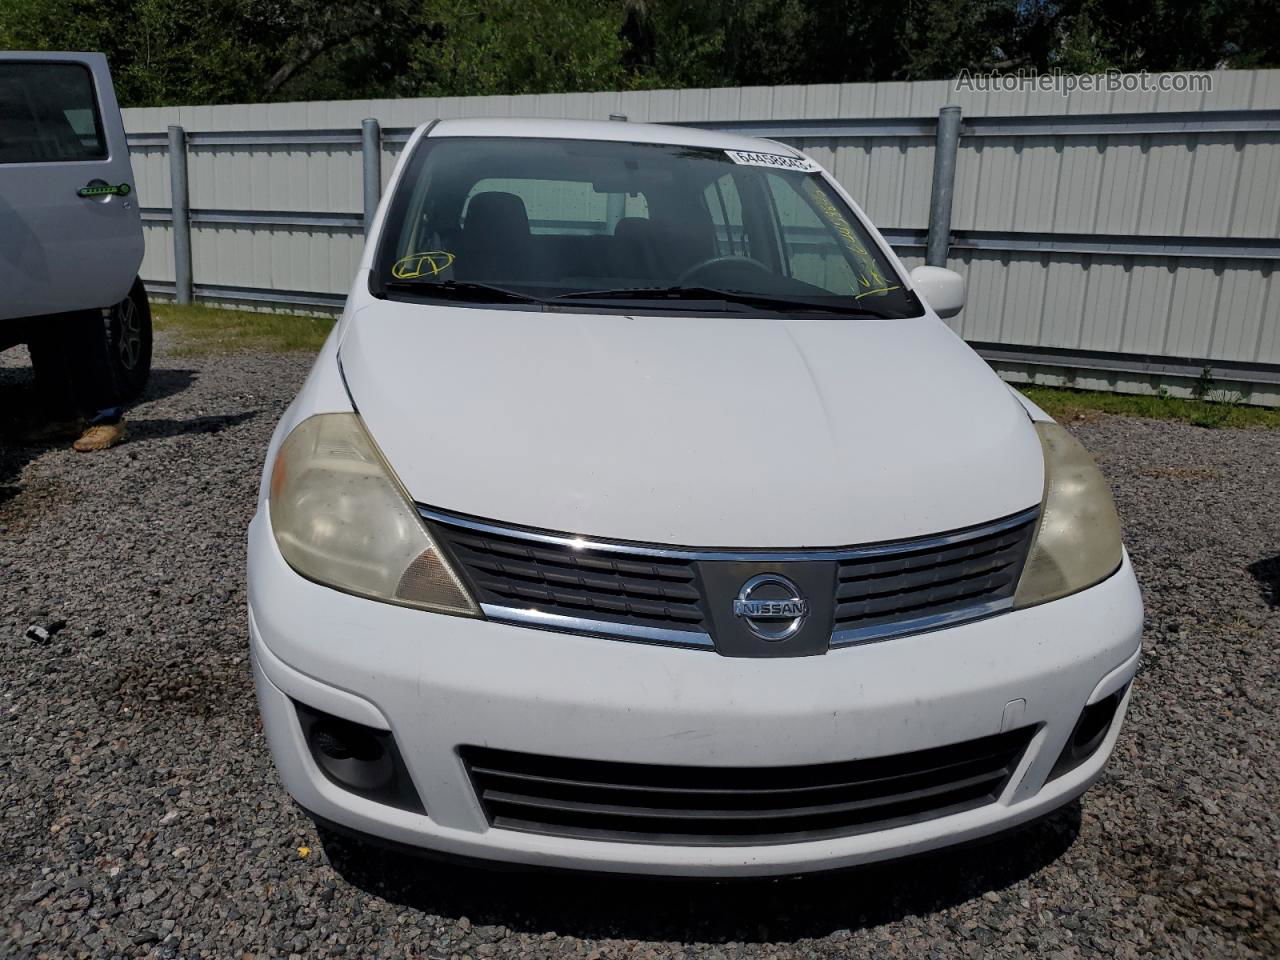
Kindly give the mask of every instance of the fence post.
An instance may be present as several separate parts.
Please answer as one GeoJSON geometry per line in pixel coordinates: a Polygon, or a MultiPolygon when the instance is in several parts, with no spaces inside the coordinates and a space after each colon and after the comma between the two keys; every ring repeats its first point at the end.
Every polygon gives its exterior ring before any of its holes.
{"type": "Polygon", "coordinates": [[[363,216],[364,235],[368,238],[380,198],[382,182],[381,167],[381,134],[379,121],[374,118],[365,118],[362,123],[363,216]]]}
{"type": "Polygon", "coordinates": [[[949,248],[952,210],[958,142],[961,122],[961,110],[959,106],[950,105],[941,107],[938,116],[933,175],[929,214],[926,265],[945,267],[949,248]]]}
{"type": "Polygon", "coordinates": [[[175,274],[175,297],[178,304],[188,304],[192,302],[193,287],[186,140],[184,127],[177,125],[168,125],[168,145],[171,181],[171,205],[175,274]]]}

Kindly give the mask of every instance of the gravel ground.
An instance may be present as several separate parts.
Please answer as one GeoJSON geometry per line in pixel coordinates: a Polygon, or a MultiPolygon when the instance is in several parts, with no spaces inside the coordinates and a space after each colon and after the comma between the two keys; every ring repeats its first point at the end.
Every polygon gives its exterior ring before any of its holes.
{"type": "MultiPolygon", "coordinates": [[[[2,957],[87,956],[632,957],[1247,957],[1280,955],[1277,806],[1280,656],[1280,431],[1211,431],[1179,424],[1102,416],[1073,424],[1114,484],[1148,607],[1147,656],[1124,734],[1106,776],[1080,803],[1029,830],[984,848],[825,877],[764,882],[702,883],[491,872],[408,859],[320,834],[280,788],[259,724],[246,659],[243,543],[268,433],[310,365],[305,356],[175,357],[162,340],[151,392],[133,412],[131,443],[90,458],[62,449],[0,449],[0,901],[2,957]],[[32,623],[62,625],[47,643],[23,635],[32,623]]],[[[27,387],[20,351],[0,356],[0,412],[19,409],[27,387]]]]}

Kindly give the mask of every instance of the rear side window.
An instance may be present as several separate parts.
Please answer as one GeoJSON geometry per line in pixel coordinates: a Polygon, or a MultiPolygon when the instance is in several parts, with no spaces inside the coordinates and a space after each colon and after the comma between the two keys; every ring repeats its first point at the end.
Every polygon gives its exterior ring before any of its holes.
{"type": "Polygon", "coordinates": [[[81,64],[25,62],[0,62],[0,163],[33,163],[66,162],[106,159],[107,151],[90,71],[81,64]]]}

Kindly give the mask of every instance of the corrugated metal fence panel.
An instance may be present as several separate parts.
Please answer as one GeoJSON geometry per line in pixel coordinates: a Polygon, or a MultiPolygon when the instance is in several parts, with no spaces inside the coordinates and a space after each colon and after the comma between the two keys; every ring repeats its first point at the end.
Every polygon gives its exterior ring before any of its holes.
{"type": "Polygon", "coordinates": [[[171,227],[167,224],[144,222],[144,231],[145,249],[143,261],[140,268],[140,274],[148,281],[172,282],[174,278],[174,258],[171,227]]]}
{"type": "MultiPolygon", "coordinates": [[[[125,110],[129,132],[162,134],[170,122],[187,129],[196,284],[343,294],[361,250],[362,238],[354,220],[362,210],[359,126],[363,117],[376,116],[385,128],[409,128],[437,117],[480,116],[604,117],[621,113],[634,121],[779,124],[855,119],[914,122],[916,133],[857,136],[820,134],[780,137],[811,154],[835,174],[879,226],[889,230],[923,231],[927,224],[933,157],[932,125],[941,106],[956,102],[967,119],[1280,109],[1280,70],[1214,73],[1211,93],[957,92],[952,81],[243,105],[125,110]],[[241,225],[202,221],[199,211],[301,212],[348,215],[345,226],[241,225]],[[352,136],[339,144],[202,143],[200,134],[287,130],[344,131],[352,136]]],[[[1280,131],[983,135],[981,123],[961,134],[952,230],[1048,237],[1065,234],[1170,238],[1280,238],[1280,131]]],[[[1274,278],[1280,261],[1053,251],[971,250],[953,246],[951,265],[969,278],[969,303],[952,325],[970,340],[1012,345],[1280,364],[1280,295],[1274,278]]],[[[168,149],[155,136],[133,150],[138,196],[145,209],[169,207],[168,149]]],[[[171,232],[163,222],[148,222],[147,279],[172,281],[171,232]]],[[[382,145],[383,180],[388,180],[404,144],[393,138],[382,145]]],[[[920,248],[904,247],[908,268],[919,264],[920,248]]]]}
{"type": "Polygon", "coordinates": [[[632,121],[671,122],[848,118],[933,118],[941,106],[950,103],[960,105],[966,117],[1108,114],[1221,109],[1280,109],[1280,70],[1214,71],[1212,93],[1115,93],[1074,91],[1067,98],[1051,92],[957,92],[952,81],[940,81],[707,89],[387,100],[324,101],[299,103],[125,109],[124,114],[129,132],[163,132],[168,123],[181,123],[190,130],[215,130],[356,128],[363,117],[376,116],[387,126],[411,126],[442,116],[532,116],[605,118],[612,113],[626,114],[632,121]]]}
{"type": "Polygon", "coordinates": [[[1084,139],[1058,136],[963,138],[958,159],[953,229],[1004,230],[1178,236],[1273,238],[1280,234],[1280,133],[1103,135],[1084,139]]]}
{"type": "MultiPolygon", "coordinates": [[[[143,208],[168,208],[170,204],[170,179],[167,143],[150,141],[142,145],[134,144],[130,147],[131,163],[133,168],[138,201],[143,208]]],[[[151,133],[164,135],[169,124],[179,122],[180,108],[132,108],[123,111],[127,131],[131,134],[151,133]]],[[[153,241],[148,230],[148,246],[153,241]]],[[[170,252],[169,280],[172,269],[170,252]]]]}
{"type": "Polygon", "coordinates": [[[932,140],[904,137],[876,137],[851,141],[834,138],[785,138],[787,142],[806,152],[830,171],[860,204],[871,219],[879,225],[908,229],[923,229],[927,227],[934,151],[932,140]]]}
{"type": "Polygon", "coordinates": [[[345,295],[351,284],[353,273],[363,245],[363,236],[358,232],[319,227],[301,228],[277,227],[269,228],[226,225],[205,225],[192,230],[192,255],[197,283],[211,286],[260,288],[268,290],[299,291],[345,295]]]}
{"type": "Polygon", "coordinates": [[[958,251],[947,264],[968,277],[968,300],[965,310],[950,323],[966,339],[988,343],[1249,362],[1280,363],[1280,296],[1274,268],[1260,264],[1224,268],[1221,263],[1208,259],[1182,258],[1174,270],[1165,263],[1137,257],[1104,257],[1086,254],[996,254],[983,251],[958,251]]]}
{"type": "Polygon", "coordinates": [[[196,209],[273,211],[348,212],[361,210],[362,201],[360,153],[348,147],[271,146],[267,148],[255,147],[204,145],[197,142],[189,145],[190,206],[196,209]]]}

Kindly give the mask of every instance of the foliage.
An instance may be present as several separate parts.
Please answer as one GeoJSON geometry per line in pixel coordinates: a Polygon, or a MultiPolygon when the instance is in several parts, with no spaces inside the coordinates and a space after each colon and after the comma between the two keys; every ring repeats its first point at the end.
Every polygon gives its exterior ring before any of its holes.
{"type": "Polygon", "coordinates": [[[1260,428],[1280,429],[1280,409],[1246,405],[1247,397],[1238,392],[1215,390],[1204,396],[1183,399],[1172,397],[1164,389],[1148,396],[1019,385],[1020,391],[1056,419],[1063,421],[1086,419],[1105,413],[1156,419],[1176,420],[1203,427],[1260,428]]]}
{"type": "Polygon", "coordinates": [[[407,76],[418,78],[415,94],[429,96],[483,95],[567,92],[616,88],[627,85],[627,72],[623,65],[622,12],[618,4],[589,0],[574,3],[531,3],[526,0],[459,0],[438,4],[428,15],[421,7],[418,13],[427,27],[412,43],[407,76]]]}
{"type": "Polygon", "coordinates": [[[391,96],[504,94],[638,88],[808,83],[953,77],[962,69],[1057,68],[1071,72],[1197,69],[1280,66],[1280,4],[1272,0],[576,0],[316,0],[0,0],[0,49],[102,49],[112,62],[122,103],[128,106],[391,96]]]}
{"type": "Polygon", "coordinates": [[[197,355],[234,352],[242,350],[260,352],[317,351],[333,327],[334,319],[329,316],[316,316],[220,309],[201,305],[180,305],[156,300],[152,305],[153,318],[156,330],[176,335],[178,354],[197,355]]]}

